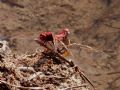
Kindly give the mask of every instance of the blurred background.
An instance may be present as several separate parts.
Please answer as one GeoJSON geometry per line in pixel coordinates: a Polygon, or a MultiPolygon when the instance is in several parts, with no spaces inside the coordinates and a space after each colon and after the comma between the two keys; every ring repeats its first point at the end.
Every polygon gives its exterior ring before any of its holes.
{"type": "Polygon", "coordinates": [[[61,29],[66,27],[70,29],[71,34],[70,38],[72,43],[73,42],[80,43],[84,45],[87,45],[93,48],[93,49],[88,48],[76,47],[69,49],[73,52],[74,56],[74,62],[76,62],[78,66],[80,66],[86,75],[93,83],[97,89],[98,90],[120,90],[120,0],[0,0],[0,39],[3,40],[7,40],[10,44],[11,49],[12,48],[13,52],[15,52],[19,54],[26,53],[34,53],[37,47],[39,49],[39,45],[35,43],[34,39],[38,36],[40,32],[47,31],[52,31],[56,33],[57,32],[61,29]]]}

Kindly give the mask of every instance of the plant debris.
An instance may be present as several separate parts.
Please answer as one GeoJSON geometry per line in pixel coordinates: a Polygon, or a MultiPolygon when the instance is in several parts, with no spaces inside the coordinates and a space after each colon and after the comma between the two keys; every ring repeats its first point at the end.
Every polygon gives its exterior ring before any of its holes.
{"type": "Polygon", "coordinates": [[[5,90],[19,90],[23,89],[46,90],[71,90],[69,89],[76,90],[88,90],[88,86],[87,83],[86,83],[75,69],[76,68],[72,67],[66,63],[63,63],[59,64],[52,59],[48,59],[48,58],[42,55],[42,53],[38,52],[40,53],[34,53],[37,55],[33,56],[27,55],[22,56],[18,56],[14,57],[14,55],[8,56],[10,57],[5,57],[3,58],[3,62],[0,62],[0,90],[4,90],[5,87],[6,89],[5,90]]]}

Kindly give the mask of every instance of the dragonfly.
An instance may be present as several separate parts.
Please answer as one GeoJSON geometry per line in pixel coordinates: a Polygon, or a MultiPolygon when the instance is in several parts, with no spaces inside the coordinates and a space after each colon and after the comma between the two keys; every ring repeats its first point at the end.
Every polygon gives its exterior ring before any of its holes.
{"type": "Polygon", "coordinates": [[[70,30],[67,28],[65,28],[61,30],[60,31],[58,34],[56,34],[52,32],[44,32],[40,33],[39,37],[35,40],[39,45],[40,43],[40,46],[44,47],[44,51],[51,51],[55,53],[53,54],[59,57],[64,61],[70,64],[70,65],[75,67],[78,72],[79,72],[83,79],[88,81],[89,83],[94,89],[95,90],[95,88],[91,81],[89,80],[78,66],[74,66],[73,61],[70,60],[72,60],[71,58],[73,55],[70,48],[74,48],[79,47],[86,48],[88,49],[97,51],[97,50],[92,48],[92,47],[85,45],[73,43],[70,43],[69,34],[70,36],[70,30]],[[68,59],[69,57],[69,61],[68,59]]]}
{"type": "Polygon", "coordinates": [[[64,54],[68,55],[66,54],[70,55],[70,51],[67,47],[68,44],[69,46],[69,42],[68,35],[70,34],[69,29],[66,28],[64,29],[59,33],[56,35],[52,32],[42,32],[36,40],[36,42],[45,48],[45,50],[48,50],[48,47],[51,51],[52,50],[58,53],[64,55],[64,54]]]}

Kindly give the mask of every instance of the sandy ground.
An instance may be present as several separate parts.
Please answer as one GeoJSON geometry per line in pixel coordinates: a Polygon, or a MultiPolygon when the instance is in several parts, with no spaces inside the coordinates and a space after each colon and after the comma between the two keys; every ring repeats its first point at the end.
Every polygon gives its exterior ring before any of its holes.
{"type": "Polygon", "coordinates": [[[0,38],[2,39],[6,39],[10,42],[10,46],[13,50],[15,52],[20,53],[18,54],[29,52],[27,53],[31,53],[35,51],[35,49],[39,47],[34,41],[34,39],[38,36],[40,32],[45,31],[52,31],[57,32],[62,28],[66,27],[70,28],[71,32],[71,34],[70,38],[72,42],[81,43],[84,45],[88,45],[92,47],[94,49],[78,47],[76,49],[75,47],[71,50],[75,54],[74,58],[77,59],[74,61],[78,64],[91,80],[97,88],[97,90],[120,90],[120,81],[119,83],[120,77],[120,31],[120,0],[0,0],[0,38]]]}

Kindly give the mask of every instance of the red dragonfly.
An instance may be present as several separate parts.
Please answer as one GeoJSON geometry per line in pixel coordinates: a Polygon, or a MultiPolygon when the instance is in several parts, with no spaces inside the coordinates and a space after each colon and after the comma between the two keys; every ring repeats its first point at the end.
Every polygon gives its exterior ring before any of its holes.
{"type": "MultiPolygon", "coordinates": [[[[95,51],[96,51],[98,50],[91,48],[93,47],[86,46],[88,45],[76,44],[77,43],[70,44],[70,39],[69,41],[68,37],[70,33],[69,29],[65,28],[66,29],[62,29],[61,32],[56,35],[52,32],[45,32],[41,33],[36,41],[37,41],[37,43],[46,48],[44,49],[47,50],[51,50],[52,52],[52,50],[60,54],[64,57],[64,56],[67,57],[65,56],[69,57],[67,56],[72,56],[71,51],[70,52],[69,47],[75,48],[79,46],[80,47],[95,51]]],[[[83,78],[87,80],[93,87],[94,88],[93,84],[91,82],[80,70],[79,68],[79,70],[80,74],[84,77],[83,78]]],[[[67,62],[69,62],[68,60],[67,62]]]]}
{"type": "Polygon", "coordinates": [[[59,33],[56,35],[52,32],[45,32],[41,33],[36,41],[37,43],[46,48],[45,50],[49,48],[50,49],[55,51],[61,54],[63,54],[67,52],[68,54],[70,52],[68,48],[67,49],[67,45],[69,45],[69,41],[68,36],[70,33],[69,29],[66,28],[64,29],[59,33]]]}

